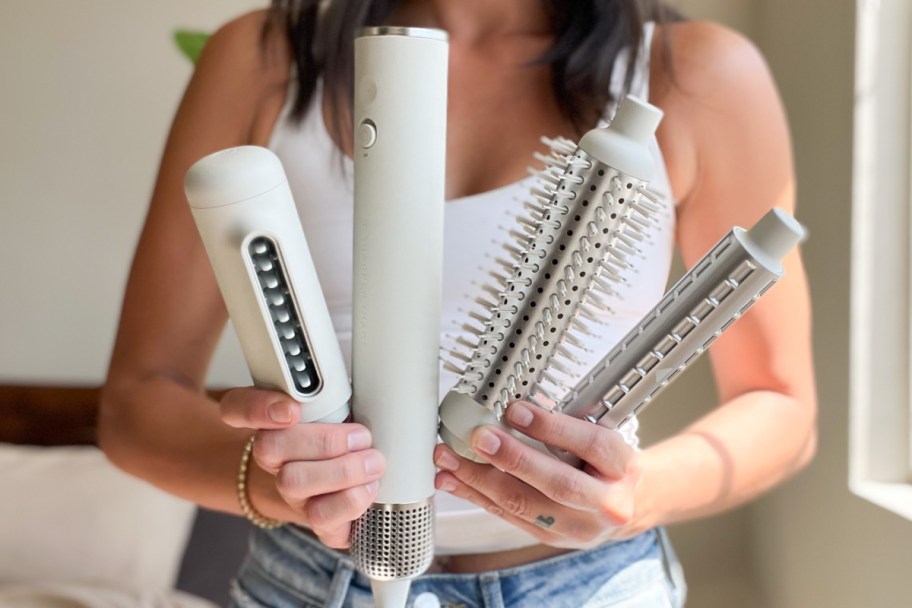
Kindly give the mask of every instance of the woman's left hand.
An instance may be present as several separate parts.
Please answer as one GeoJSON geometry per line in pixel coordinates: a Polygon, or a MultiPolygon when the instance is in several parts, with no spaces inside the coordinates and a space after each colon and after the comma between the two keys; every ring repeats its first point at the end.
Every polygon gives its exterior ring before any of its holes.
{"type": "Polygon", "coordinates": [[[646,529],[639,522],[635,494],[640,478],[639,454],[625,442],[619,433],[589,422],[515,401],[507,410],[506,419],[514,429],[545,444],[564,449],[585,461],[583,469],[576,469],[527,445],[501,428],[488,425],[477,428],[472,435],[472,448],[492,464],[479,464],[459,456],[442,444],[435,449],[435,462],[442,471],[437,474],[436,487],[472,502],[529,532],[548,545],[564,548],[590,548],[610,539],[620,540],[632,537],[646,529]]]}

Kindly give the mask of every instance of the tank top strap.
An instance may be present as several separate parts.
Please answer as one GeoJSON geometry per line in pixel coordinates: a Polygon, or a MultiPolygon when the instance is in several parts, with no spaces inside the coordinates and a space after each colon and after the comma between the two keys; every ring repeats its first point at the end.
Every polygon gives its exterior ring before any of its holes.
{"type": "Polygon", "coordinates": [[[628,94],[649,101],[650,56],[656,23],[651,21],[644,24],[643,33],[636,57],[631,57],[631,48],[625,48],[615,57],[610,85],[610,92],[615,101],[610,102],[602,119],[608,122],[613,116],[616,111],[618,101],[628,94]],[[629,88],[626,87],[626,78],[628,67],[632,61],[634,62],[632,68],[633,72],[629,88]]]}

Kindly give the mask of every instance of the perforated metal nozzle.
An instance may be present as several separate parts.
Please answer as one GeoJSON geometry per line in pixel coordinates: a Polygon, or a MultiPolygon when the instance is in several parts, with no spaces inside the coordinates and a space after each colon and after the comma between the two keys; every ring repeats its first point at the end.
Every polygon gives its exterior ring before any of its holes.
{"type": "Polygon", "coordinates": [[[391,504],[375,503],[353,524],[351,555],[358,570],[373,579],[389,581],[412,578],[421,574],[430,566],[434,551],[434,516],[433,501],[429,499],[421,502],[406,504],[391,504]]]}

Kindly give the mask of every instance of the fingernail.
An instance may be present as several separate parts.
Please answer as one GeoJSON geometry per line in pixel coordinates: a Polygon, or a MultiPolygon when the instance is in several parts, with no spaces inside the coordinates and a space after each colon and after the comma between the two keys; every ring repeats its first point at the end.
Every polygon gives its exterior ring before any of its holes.
{"type": "Polygon", "coordinates": [[[501,446],[501,441],[499,437],[491,431],[483,428],[476,431],[475,436],[474,445],[476,449],[487,454],[495,454],[501,446]]]}
{"type": "Polygon", "coordinates": [[[375,475],[381,472],[383,468],[383,459],[381,455],[375,451],[366,455],[364,462],[365,472],[369,475],[375,475]]]}
{"type": "Polygon", "coordinates": [[[356,451],[369,448],[371,444],[371,435],[369,431],[365,429],[359,429],[352,432],[348,435],[348,446],[350,451],[356,451]]]}
{"type": "Polygon", "coordinates": [[[277,402],[269,405],[267,409],[268,416],[274,423],[281,424],[286,424],[292,422],[293,413],[290,405],[286,402],[277,402]]]}
{"type": "Polygon", "coordinates": [[[378,490],[379,486],[379,480],[377,480],[365,485],[366,489],[370,495],[376,494],[378,490]]]}
{"type": "Polygon", "coordinates": [[[439,485],[439,489],[444,491],[451,492],[455,490],[457,486],[456,482],[450,475],[445,475],[440,477],[439,485]]]}
{"type": "Polygon", "coordinates": [[[533,420],[534,416],[531,410],[527,407],[519,403],[514,403],[509,409],[508,414],[508,418],[514,426],[527,427],[533,420]]]}
{"type": "Polygon", "coordinates": [[[459,466],[459,462],[455,455],[445,448],[441,448],[436,463],[438,467],[444,470],[453,471],[457,470],[459,466]]]}

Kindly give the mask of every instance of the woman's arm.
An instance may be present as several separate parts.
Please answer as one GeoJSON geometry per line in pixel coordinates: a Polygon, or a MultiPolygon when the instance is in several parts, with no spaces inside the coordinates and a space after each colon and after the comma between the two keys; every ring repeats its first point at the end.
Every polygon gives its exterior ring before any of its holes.
{"type": "MultiPolygon", "coordinates": [[[[589,463],[584,471],[576,471],[541,454],[494,427],[475,430],[473,448],[485,454],[495,467],[477,465],[438,446],[437,464],[447,471],[438,476],[438,486],[470,499],[537,535],[544,542],[560,546],[587,546],[608,538],[628,537],[653,526],[716,513],[751,499],[805,465],[814,452],[816,403],[810,340],[810,309],[806,280],[797,253],[785,260],[786,277],[711,347],[710,354],[722,404],[678,435],[640,453],[630,450],[616,433],[579,420],[512,405],[506,420],[529,436],[574,452],[589,463]]],[[[750,43],[720,27],[699,22],[667,26],[674,68],[671,80],[661,49],[653,54],[653,101],[667,112],[659,134],[679,199],[677,240],[686,264],[691,265],[735,225],[750,226],[773,206],[794,210],[794,180],[790,144],[784,112],[764,62],[750,43]]]]}
{"type": "MultiPolygon", "coordinates": [[[[810,303],[806,278],[798,252],[791,253],[784,262],[785,277],[715,343],[709,351],[721,405],[680,434],[643,452],[641,460],[641,493],[650,504],[643,506],[649,523],[659,524],[711,514],[749,500],[807,464],[814,452],[816,437],[816,395],[812,363],[810,303]]],[[[692,180],[684,180],[685,193],[679,206],[677,239],[685,264],[689,267],[734,225],[750,226],[772,206],[795,212],[795,184],[791,145],[785,113],[769,72],[759,52],[741,37],[712,24],[686,24],[687,31],[670,33],[675,72],[681,82],[658,92],[668,115],[668,133],[659,133],[663,140],[677,136],[693,146],[692,180]]]]}
{"type": "MultiPolygon", "coordinates": [[[[238,467],[244,443],[252,429],[287,429],[262,431],[253,451],[258,467],[250,467],[248,486],[254,507],[266,516],[309,525],[319,501],[310,500],[313,494],[327,494],[333,505],[348,504],[351,512],[370,503],[364,486],[378,477],[383,465],[368,470],[365,459],[371,456],[369,433],[359,425],[296,425],[299,410],[284,394],[250,389],[231,390],[219,404],[205,397],[203,390],[207,368],[228,316],[183,192],[184,175],[194,162],[215,151],[244,144],[264,145],[284,99],[290,64],[285,39],[269,38],[264,49],[260,45],[264,11],[243,16],[220,29],[208,42],[174,120],[128,282],[117,339],[102,397],[99,431],[100,445],[115,465],[174,494],[213,509],[240,513],[236,493],[238,467]]],[[[317,522],[333,528],[337,544],[347,542],[347,534],[331,516],[317,522]]]]}
{"type": "Polygon", "coordinates": [[[100,444],[114,464],[170,492],[215,509],[238,511],[231,489],[246,432],[232,430],[220,421],[218,405],[205,397],[203,387],[207,367],[228,317],[183,193],[183,179],[190,166],[201,157],[224,148],[251,143],[250,131],[269,91],[283,83],[265,67],[254,43],[260,15],[248,15],[224,26],[212,36],[204,50],[172,124],[143,230],[136,250],[123,303],[119,329],[102,398],[99,426],[100,444]]]}

